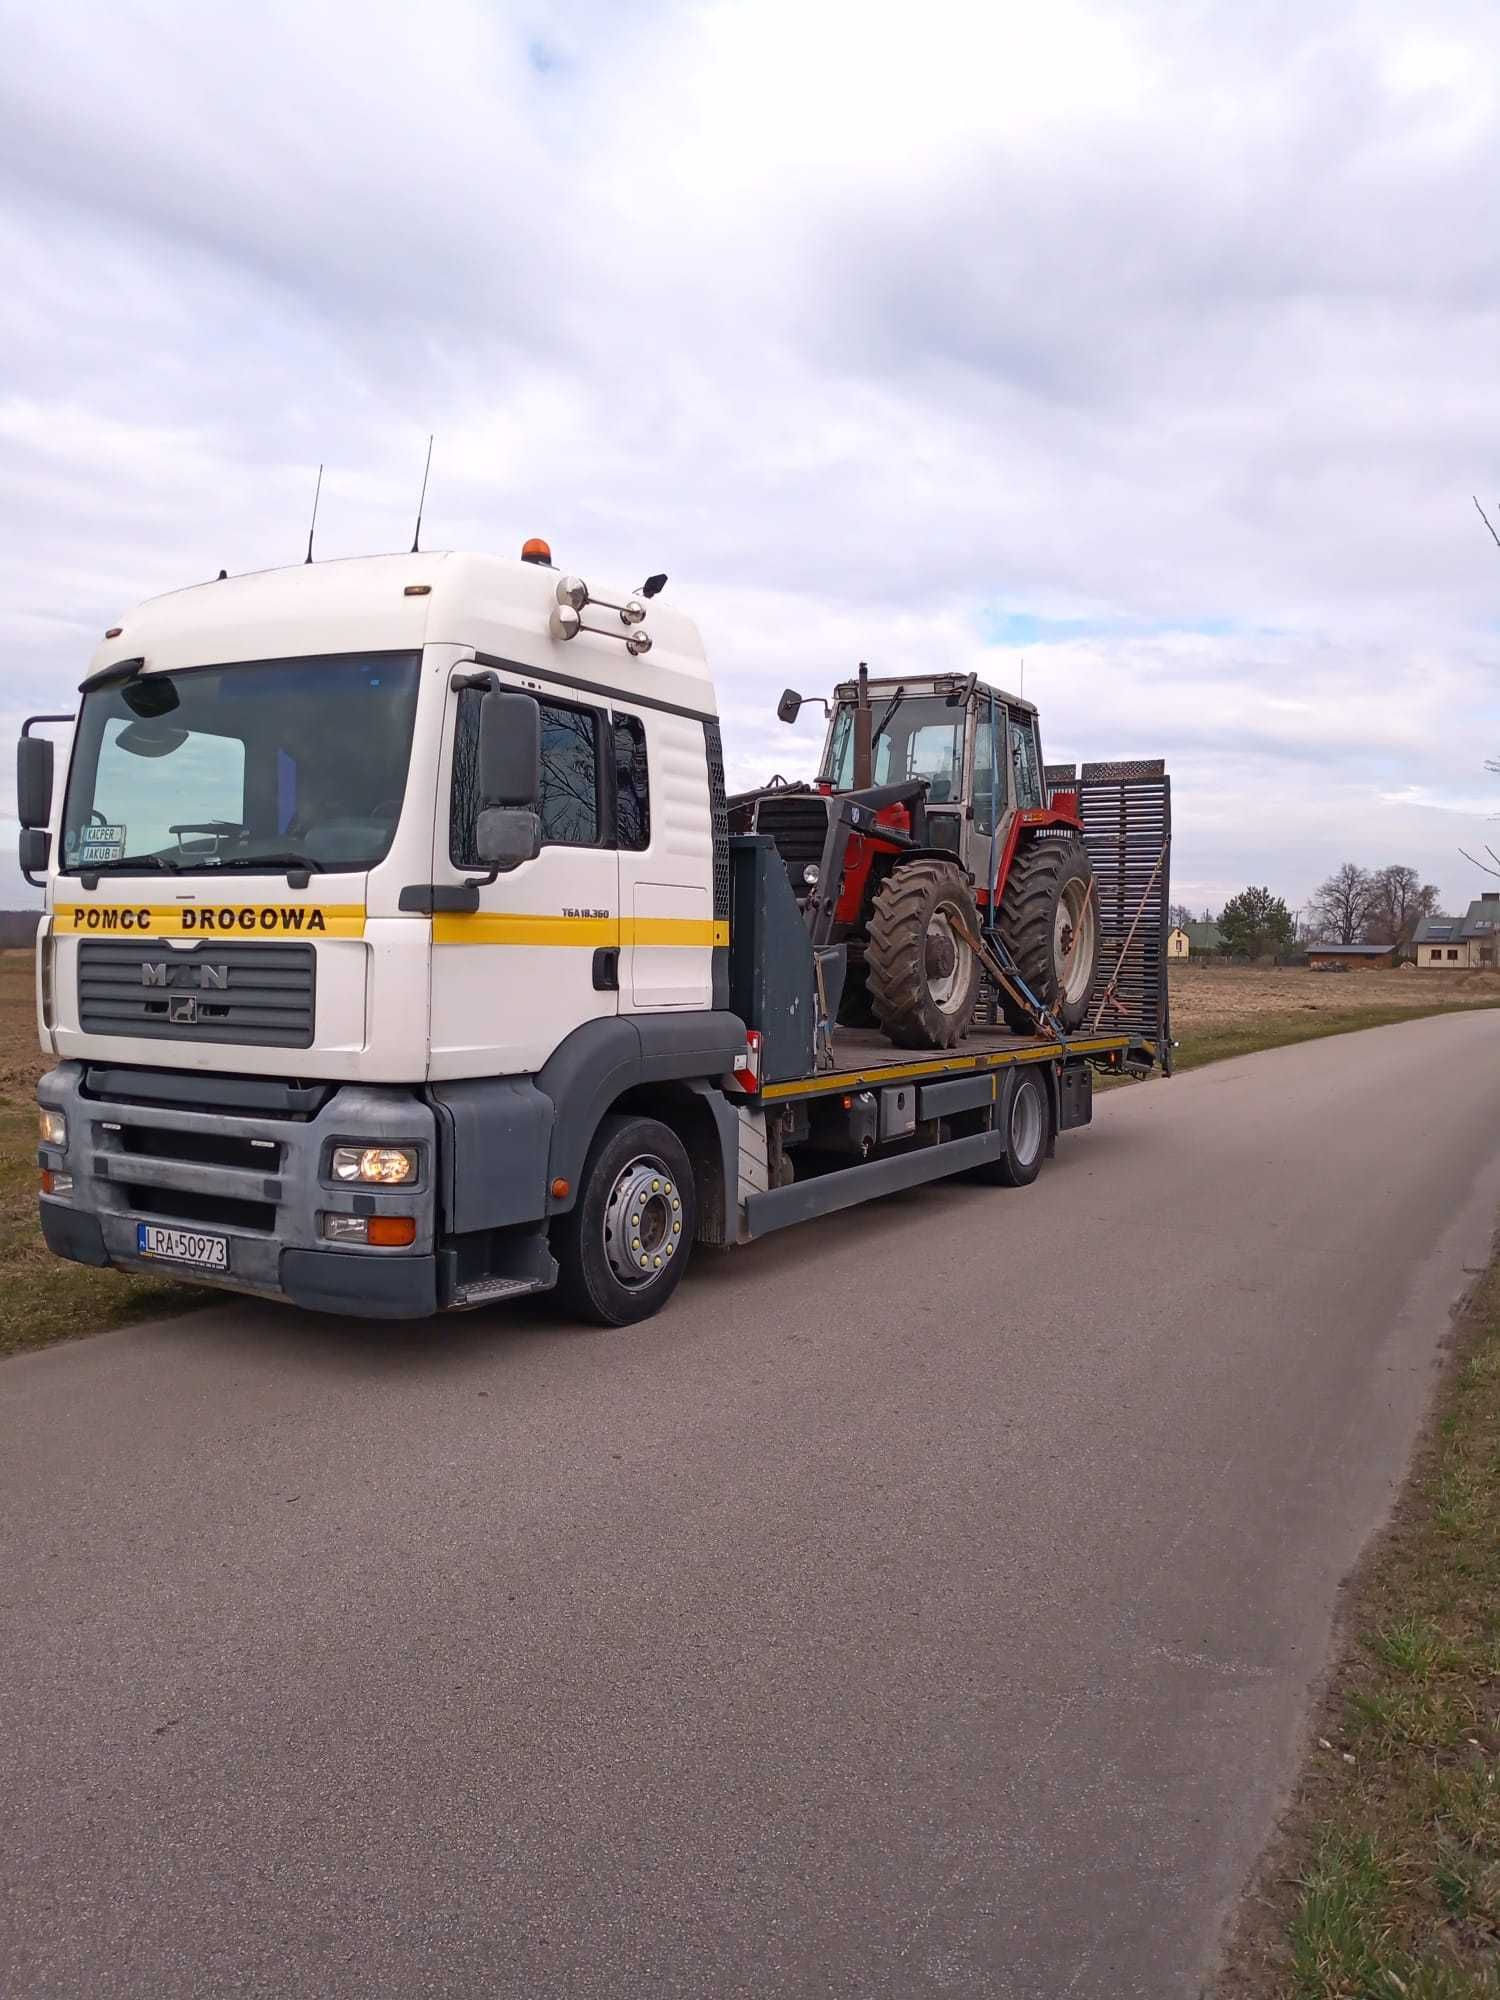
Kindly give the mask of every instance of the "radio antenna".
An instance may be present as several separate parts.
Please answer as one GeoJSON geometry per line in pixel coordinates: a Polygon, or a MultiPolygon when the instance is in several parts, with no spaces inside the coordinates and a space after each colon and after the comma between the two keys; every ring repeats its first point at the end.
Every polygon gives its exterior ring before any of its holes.
{"type": "Polygon", "coordinates": [[[305,564],[311,564],[313,560],[313,542],[320,494],[323,466],[321,463],[318,469],[312,513],[309,530],[308,543],[305,564]]]}
{"type": "Polygon", "coordinates": [[[415,554],[419,552],[419,542],[433,446],[433,437],[430,433],[421,492],[411,553],[415,554]]]}

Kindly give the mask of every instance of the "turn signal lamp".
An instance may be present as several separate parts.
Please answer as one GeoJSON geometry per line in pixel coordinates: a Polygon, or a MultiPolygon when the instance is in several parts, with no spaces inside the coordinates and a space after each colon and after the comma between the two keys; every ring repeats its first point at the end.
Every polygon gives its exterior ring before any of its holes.
{"type": "Polygon", "coordinates": [[[322,1231],[325,1240],[336,1242],[356,1242],[378,1247],[408,1247],[415,1241],[416,1218],[400,1216],[356,1216],[330,1213],[323,1216],[322,1231]]]}
{"type": "Polygon", "coordinates": [[[368,1147],[341,1146],[334,1149],[331,1162],[332,1177],[340,1182],[386,1185],[400,1185],[414,1180],[417,1173],[417,1156],[414,1149],[402,1147],[368,1147]]]}

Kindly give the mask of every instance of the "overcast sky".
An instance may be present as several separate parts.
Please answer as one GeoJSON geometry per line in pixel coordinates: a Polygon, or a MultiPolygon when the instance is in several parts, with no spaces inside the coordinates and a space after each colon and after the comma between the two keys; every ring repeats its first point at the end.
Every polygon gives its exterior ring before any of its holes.
{"type": "Polygon", "coordinates": [[[824,689],[864,656],[876,671],[976,666],[1039,702],[1048,759],[1165,753],[1175,778],[1177,896],[1209,905],[1254,879],[1300,903],[1338,861],[1412,861],[1459,907],[1483,885],[1456,849],[1499,838],[1500,784],[1482,766],[1500,747],[1500,559],[1469,499],[1500,502],[1500,10],[1489,4],[976,4],[462,5],[0,4],[0,622],[4,735],[27,709],[66,706],[100,631],[141,597],[198,578],[298,559],[318,461],[327,461],[318,546],[328,556],[407,546],[428,431],[437,435],[424,544],[513,550],[534,532],[589,578],[667,571],[715,659],[732,783],[811,768],[818,729],[774,722],[779,688],[824,689]]]}

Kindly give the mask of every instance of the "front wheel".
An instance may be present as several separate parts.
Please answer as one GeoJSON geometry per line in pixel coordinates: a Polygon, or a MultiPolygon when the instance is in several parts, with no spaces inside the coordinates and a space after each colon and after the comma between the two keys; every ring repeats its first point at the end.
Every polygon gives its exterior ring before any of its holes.
{"type": "Polygon", "coordinates": [[[553,1249],[560,1271],[558,1290],[562,1303],[578,1316],[599,1325],[620,1326],[644,1320],[662,1308],[679,1283],[689,1257],[696,1226],[696,1194],[688,1155],[675,1133],[661,1122],[641,1117],[611,1116],[603,1120],[590,1150],[574,1208],[556,1219],[552,1227],[553,1249]]]}
{"type": "Polygon", "coordinates": [[[891,1043],[903,1047],[948,1048],[960,1042],[972,1019],[979,986],[979,964],[969,940],[979,934],[978,914],[971,886],[955,865],[921,858],[895,867],[878,890],[870,920],[866,960],[869,997],[880,1025],[891,1043]]]}

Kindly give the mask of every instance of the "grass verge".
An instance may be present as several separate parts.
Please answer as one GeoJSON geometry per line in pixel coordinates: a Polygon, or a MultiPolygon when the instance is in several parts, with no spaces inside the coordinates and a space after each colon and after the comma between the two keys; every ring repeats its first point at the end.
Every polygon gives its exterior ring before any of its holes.
{"type": "Polygon", "coordinates": [[[164,1312],[182,1310],[208,1302],[214,1295],[202,1287],[187,1286],[110,1269],[99,1270],[55,1258],[43,1243],[37,1216],[36,1110],[29,1096],[19,1105],[9,1099],[0,1115],[0,1356],[164,1312]]]}
{"type": "Polygon", "coordinates": [[[201,1305],[216,1296],[204,1288],[112,1270],[97,1270],[55,1258],[41,1238],[37,1209],[37,1118],[34,1096],[35,1079],[49,1063],[38,1051],[32,996],[32,958],[30,952],[0,952],[0,1356],[133,1320],[201,1305]]]}
{"type": "Polygon", "coordinates": [[[1173,1065],[1180,1071],[1269,1048],[1305,1042],[1364,1029],[1442,1015],[1488,1011],[1500,1005],[1499,998],[1495,1002],[1440,1004],[1420,1009],[1408,1006],[1368,1007],[1344,1013],[1300,1013],[1252,1016],[1240,1021],[1187,1030],[1179,1037],[1173,1065]]]}
{"type": "Polygon", "coordinates": [[[1500,2000],[1500,1260],[1498,1256],[1462,1319],[1435,1417],[1391,1526],[1357,1571],[1345,1608],[1343,1654],[1333,1673],[1294,1799],[1245,1906],[1218,1988],[1220,2000],[1500,2000]]]}

